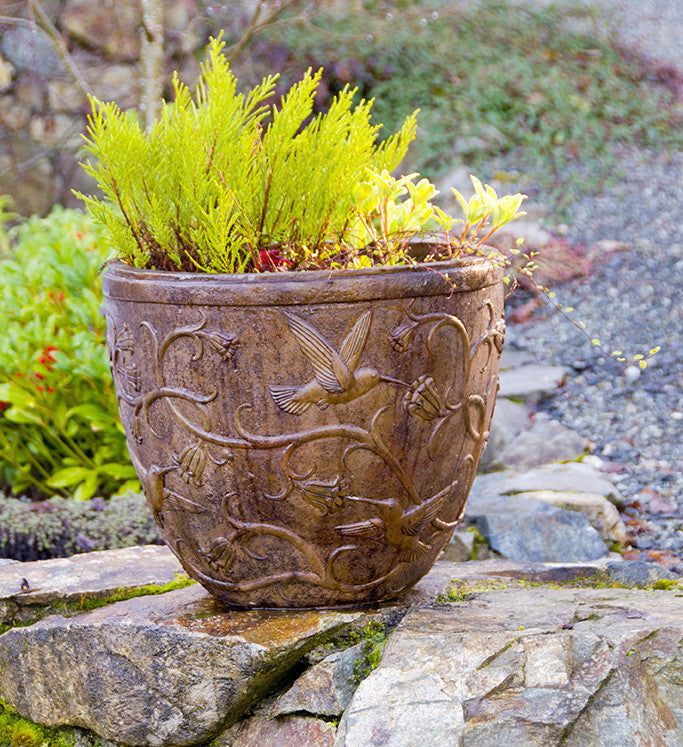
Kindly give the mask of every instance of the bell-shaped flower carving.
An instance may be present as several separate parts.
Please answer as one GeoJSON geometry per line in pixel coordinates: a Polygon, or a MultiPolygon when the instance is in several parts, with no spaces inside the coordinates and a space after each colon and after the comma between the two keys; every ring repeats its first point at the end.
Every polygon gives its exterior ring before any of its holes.
{"type": "Polygon", "coordinates": [[[423,374],[418,377],[410,387],[403,400],[403,407],[409,414],[426,421],[432,420],[443,415],[443,404],[437,391],[434,379],[430,376],[423,374]]]}
{"type": "Polygon", "coordinates": [[[390,343],[393,349],[401,353],[407,350],[414,336],[416,330],[418,326],[418,322],[409,322],[393,329],[390,335],[390,343]]]}
{"type": "Polygon", "coordinates": [[[211,567],[220,572],[229,572],[236,558],[236,549],[233,542],[233,538],[227,538],[219,537],[212,542],[210,546],[206,549],[202,548],[201,551],[205,559],[211,567]]]}
{"type": "Polygon", "coordinates": [[[200,443],[196,443],[186,447],[181,453],[174,456],[174,462],[178,465],[178,469],[183,480],[188,484],[192,483],[196,487],[202,486],[201,479],[206,465],[207,457],[206,446],[200,443]]]}
{"type": "Polygon", "coordinates": [[[493,327],[492,334],[493,342],[498,352],[498,353],[502,353],[505,336],[505,323],[503,319],[499,319],[493,327]]]}
{"type": "Polygon", "coordinates": [[[215,332],[208,335],[209,342],[225,363],[231,362],[235,355],[239,346],[239,339],[234,335],[215,332]]]}

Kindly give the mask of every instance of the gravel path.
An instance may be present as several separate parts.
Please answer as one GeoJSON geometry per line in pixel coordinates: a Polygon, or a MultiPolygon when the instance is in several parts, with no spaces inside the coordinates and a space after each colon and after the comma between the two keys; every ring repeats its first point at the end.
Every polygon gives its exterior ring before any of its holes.
{"type": "Polygon", "coordinates": [[[682,437],[683,399],[683,245],[679,218],[683,203],[682,154],[644,152],[633,149],[620,154],[621,178],[600,196],[579,196],[573,207],[566,237],[589,248],[602,239],[622,240],[629,248],[599,256],[591,276],[558,287],[559,302],[576,307],[575,317],[584,321],[591,335],[600,339],[607,349],[620,349],[628,354],[643,353],[660,344],[661,350],[645,370],[607,358],[559,314],[543,312],[540,319],[508,328],[507,343],[511,349],[531,352],[538,361],[570,366],[573,373],[557,396],[543,403],[543,409],[595,443],[595,453],[606,461],[604,468],[613,473],[627,501],[624,512],[629,517],[636,550],[652,560],[661,550],[683,557],[682,437]]]}

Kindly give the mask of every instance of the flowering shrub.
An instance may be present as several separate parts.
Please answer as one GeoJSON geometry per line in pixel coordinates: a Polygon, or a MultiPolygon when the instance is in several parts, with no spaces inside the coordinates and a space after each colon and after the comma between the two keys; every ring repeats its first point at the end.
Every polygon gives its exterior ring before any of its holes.
{"type": "Polygon", "coordinates": [[[0,261],[0,487],[38,497],[62,493],[85,499],[97,494],[106,496],[140,488],[127,453],[124,435],[119,421],[105,345],[105,321],[100,311],[102,298],[98,271],[106,257],[98,245],[99,232],[93,229],[89,219],[80,212],[55,208],[46,219],[32,218],[10,232],[10,244],[0,261]]]}

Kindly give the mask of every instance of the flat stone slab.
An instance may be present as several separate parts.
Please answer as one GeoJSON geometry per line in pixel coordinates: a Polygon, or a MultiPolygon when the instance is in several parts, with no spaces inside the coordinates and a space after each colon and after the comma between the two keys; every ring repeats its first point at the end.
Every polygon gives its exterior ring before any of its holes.
{"type": "Polygon", "coordinates": [[[526,401],[537,401],[553,393],[562,383],[569,370],[568,368],[561,366],[548,366],[537,364],[528,364],[502,371],[499,379],[500,385],[499,396],[526,401]]]}
{"type": "Polygon", "coordinates": [[[131,745],[197,744],[209,740],[240,717],[311,650],[365,616],[361,611],[245,611],[224,609],[199,584],[163,594],[129,599],[69,618],[54,614],[28,627],[15,627],[0,636],[0,697],[24,717],[48,726],[68,725],[85,727],[106,738],[131,745]]]}
{"type": "Polygon", "coordinates": [[[590,523],[603,539],[623,543],[628,542],[629,538],[626,528],[615,505],[601,495],[591,493],[567,492],[545,490],[516,494],[519,499],[531,499],[538,500],[563,509],[578,511],[584,514],[590,523]]]}
{"type": "Polygon", "coordinates": [[[340,724],[335,747],[438,745],[568,745],[579,747],[590,745],[680,744],[683,739],[683,649],[683,600],[670,592],[647,592],[617,589],[559,589],[535,588],[481,591],[435,608],[413,608],[398,625],[387,643],[380,665],[359,687],[340,724]]]}
{"type": "Polygon", "coordinates": [[[574,431],[551,419],[542,419],[537,417],[531,427],[520,433],[504,447],[498,456],[495,463],[501,467],[519,470],[527,470],[546,464],[572,461],[577,459],[588,449],[589,441],[574,431]]]}
{"type": "Polygon", "coordinates": [[[71,557],[22,563],[12,563],[0,566],[0,622],[31,619],[37,606],[45,606],[61,602],[82,601],[92,597],[105,597],[121,589],[131,589],[149,585],[164,585],[174,580],[175,575],[184,572],[178,561],[166,546],[149,545],[75,555],[71,557]],[[23,581],[28,582],[28,591],[22,591],[23,581]]]}
{"type": "Polygon", "coordinates": [[[551,464],[520,472],[505,471],[477,476],[470,492],[470,502],[480,497],[491,497],[497,495],[508,495],[538,491],[549,491],[587,493],[600,495],[619,504],[620,494],[608,476],[587,463],[571,462],[564,464],[551,464]]]}

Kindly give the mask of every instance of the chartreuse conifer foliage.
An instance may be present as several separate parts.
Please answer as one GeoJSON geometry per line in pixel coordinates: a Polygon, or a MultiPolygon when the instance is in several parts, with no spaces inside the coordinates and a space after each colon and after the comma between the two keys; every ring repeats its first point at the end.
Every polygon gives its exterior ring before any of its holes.
{"type": "Polygon", "coordinates": [[[302,269],[329,264],[329,258],[348,249],[354,217],[354,188],[371,172],[391,171],[399,164],[416,132],[415,114],[408,117],[399,132],[378,144],[378,127],[370,122],[371,100],[353,104],[356,89],[344,88],[324,114],[312,117],[313,104],[321,73],[307,72],[276,105],[271,103],[277,76],[269,76],[247,94],[238,93],[237,83],[222,53],[221,38],[212,40],[194,96],[174,75],[175,100],[163,106],[162,114],[149,132],[145,132],[133,115],[93,98],[85,148],[95,159],[81,164],[96,180],[105,197],[80,195],[95,219],[105,227],[108,246],[127,263],[140,268],[210,272],[237,272],[266,270],[263,259],[277,257],[282,266],[302,269]]]}

